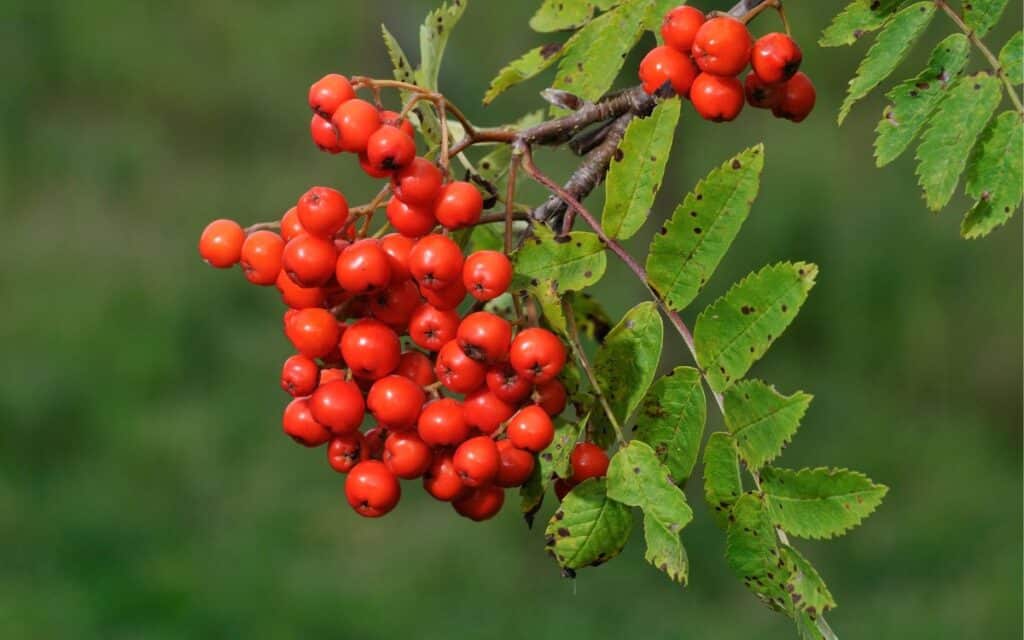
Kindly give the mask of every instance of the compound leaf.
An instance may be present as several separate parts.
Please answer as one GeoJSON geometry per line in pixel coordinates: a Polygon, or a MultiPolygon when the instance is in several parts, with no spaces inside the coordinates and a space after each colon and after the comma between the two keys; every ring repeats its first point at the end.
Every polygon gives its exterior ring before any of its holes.
{"type": "Polygon", "coordinates": [[[550,520],[545,531],[547,552],[551,553],[561,567],[574,570],[588,566],[596,566],[618,555],[628,540],[633,524],[633,515],[629,507],[608,497],[604,478],[591,478],[578,485],[568,494],[550,520]]]}
{"type": "Polygon", "coordinates": [[[657,380],[644,397],[636,417],[637,426],[633,437],[650,445],[657,455],[659,460],[665,464],[677,484],[681,484],[690,476],[697,459],[707,417],[707,406],[699,372],[691,367],[679,367],[657,380]]]}
{"type": "Polygon", "coordinates": [[[1024,173],[1022,169],[1021,151],[1024,146],[1024,129],[1020,115],[1014,111],[1005,111],[992,120],[981,136],[969,165],[966,184],[966,193],[978,201],[963,220],[962,235],[966,238],[978,238],[984,236],[1010,219],[1019,206],[1024,195],[1024,173]]]}
{"type": "Polygon", "coordinates": [[[1010,38],[999,53],[999,60],[1000,66],[1007,77],[1015,86],[1024,84],[1024,35],[1020,30],[1010,38]]]}
{"type": "Polygon", "coordinates": [[[974,32],[979,38],[984,36],[993,26],[997,24],[1008,3],[1008,0],[964,0],[963,5],[963,20],[974,32]]]}
{"type": "Polygon", "coordinates": [[[880,28],[884,24],[887,17],[885,13],[871,9],[870,4],[861,0],[854,0],[844,10],[834,17],[829,26],[825,28],[819,40],[818,44],[823,47],[834,47],[852,45],[864,35],[880,28]]]}
{"type": "Polygon", "coordinates": [[[561,44],[554,43],[535,48],[505,66],[492,81],[483,99],[484,105],[489,104],[502,93],[513,86],[534,77],[546,69],[560,58],[564,50],[561,44]]]}
{"type": "Polygon", "coordinates": [[[515,256],[517,282],[524,286],[536,286],[542,281],[551,281],[560,292],[579,290],[597,282],[605,272],[606,258],[604,247],[597,235],[589,232],[572,232],[567,236],[556,238],[552,230],[543,225],[538,224],[532,226],[532,236],[526,240],[515,256]]]}
{"type": "MultiPolygon", "coordinates": [[[[656,374],[661,354],[664,328],[658,310],[653,302],[643,302],[632,308],[611,331],[597,352],[594,366],[596,378],[619,424],[623,425],[642,400],[656,374]]],[[[594,419],[600,424],[608,419],[603,413],[596,413],[594,419]]]]}
{"type": "Polygon", "coordinates": [[[711,434],[705,447],[704,458],[704,489],[705,499],[717,524],[722,528],[727,528],[728,517],[733,505],[743,492],[742,480],[740,473],[738,452],[735,440],[731,435],[725,432],[716,432],[711,434]]]}
{"type": "Polygon", "coordinates": [[[866,475],[846,469],[808,468],[799,471],[766,466],[761,473],[761,488],[774,522],[792,535],[805,538],[824,539],[840,536],[859,524],[876,509],[888,491],[886,486],[873,483],[866,475]]]}
{"type": "Polygon", "coordinates": [[[777,457],[795,434],[812,399],[809,394],[797,392],[789,396],[784,396],[760,380],[741,380],[724,393],[725,421],[728,428],[735,438],[741,456],[749,468],[756,470],[777,457]]]}

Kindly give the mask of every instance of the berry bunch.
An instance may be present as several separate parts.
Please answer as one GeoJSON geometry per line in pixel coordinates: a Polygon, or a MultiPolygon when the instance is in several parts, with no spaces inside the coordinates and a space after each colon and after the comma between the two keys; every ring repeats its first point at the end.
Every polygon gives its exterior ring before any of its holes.
{"type": "MultiPolygon", "coordinates": [[[[283,331],[297,352],[283,363],[280,385],[293,398],[284,411],[283,432],[307,448],[326,445],[327,461],[334,470],[346,474],[345,493],[351,507],[362,516],[379,517],[394,509],[401,495],[399,480],[421,478],[424,489],[436,499],[451,502],[459,515],[485,521],[501,510],[505,488],[521,486],[531,477],[538,454],[553,441],[555,417],[567,407],[567,389],[559,379],[568,354],[559,337],[544,328],[517,325],[483,308],[508,290],[514,270],[506,254],[485,249],[466,256],[446,232],[478,223],[484,200],[474,184],[448,180],[439,166],[417,155],[413,128],[399,116],[357,98],[349,79],[330,74],[311,86],[312,140],[324,151],[358,153],[362,168],[372,176],[389,179],[392,196],[386,207],[387,220],[397,233],[367,238],[369,224],[358,226],[342,192],[326,187],[313,187],[275,224],[261,224],[247,230],[232,220],[213,220],[200,235],[199,252],[210,265],[222,269],[240,263],[250,283],[277,287],[286,306],[283,331]]],[[[582,443],[573,457],[573,482],[604,474],[609,460],[602,449],[582,443]]]]}
{"type": "Polygon", "coordinates": [[[744,23],[730,16],[717,16],[709,19],[699,10],[690,6],[678,6],[665,15],[661,30],[664,44],[651,50],[639,65],[639,76],[646,92],[653,94],[668,83],[677,95],[688,97],[696,110],[704,119],[719,122],[734,120],[741,112],[745,101],[755,108],[770,109],[776,117],[798,122],[806,118],[814,107],[816,96],[814,87],[808,76],[798,70],[802,61],[802,51],[791,37],[782,33],[770,33],[754,41],[744,23]],[[742,84],[738,78],[749,64],[753,68],[742,84]]]}

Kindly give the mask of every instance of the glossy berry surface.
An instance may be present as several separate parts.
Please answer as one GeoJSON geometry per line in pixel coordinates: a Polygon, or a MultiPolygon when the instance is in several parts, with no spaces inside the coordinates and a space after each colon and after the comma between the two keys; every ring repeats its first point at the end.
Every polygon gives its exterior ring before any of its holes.
{"type": "Polygon", "coordinates": [[[754,43],[751,56],[751,65],[754,71],[761,80],[768,84],[779,84],[792,78],[799,69],[802,61],[802,51],[795,41],[789,36],[783,33],[774,32],[764,35],[754,43]]]}
{"type": "Polygon", "coordinates": [[[753,107],[764,109],[770,109],[777,105],[782,96],[782,86],[769,84],[766,83],[758,77],[754,71],[747,74],[744,85],[745,96],[748,104],[753,107]]]}
{"type": "Polygon", "coordinates": [[[729,17],[716,17],[704,23],[695,34],[692,49],[693,58],[702,71],[720,76],[737,76],[749,63],[753,43],[746,26],[737,19],[729,17]]]}
{"type": "Polygon", "coordinates": [[[437,500],[448,502],[458,498],[469,491],[462,482],[454,466],[451,454],[442,450],[435,453],[433,460],[423,478],[423,484],[425,491],[437,500]]]}
{"type": "Polygon", "coordinates": [[[554,434],[554,427],[550,417],[544,409],[536,405],[531,405],[522,409],[509,420],[507,433],[510,441],[518,448],[537,453],[543,451],[552,441],[554,434]]]}
{"type": "Polygon", "coordinates": [[[326,187],[318,186],[310,189],[300,198],[296,206],[298,218],[304,230],[309,234],[325,238],[333,236],[347,221],[349,213],[349,207],[346,199],[340,191],[326,187]]]}
{"type": "Polygon", "coordinates": [[[782,87],[781,96],[777,104],[773,107],[772,111],[775,116],[797,122],[803,121],[813,110],[816,100],[816,92],[813,84],[809,77],[802,72],[798,72],[782,87]]]}
{"type": "Polygon", "coordinates": [[[469,435],[470,430],[464,418],[461,404],[454,399],[444,398],[430,403],[423,408],[418,420],[417,431],[422,440],[431,446],[456,446],[466,440],[469,435]]]}
{"type": "Polygon", "coordinates": [[[562,371],[566,361],[567,353],[564,345],[559,338],[544,328],[527,328],[515,336],[510,349],[509,361],[514,370],[525,379],[534,383],[543,383],[553,379],[562,371]]]}
{"type": "Polygon", "coordinates": [[[459,347],[472,359],[487,364],[494,364],[504,361],[507,357],[512,335],[512,328],[510,323],[498,315],[485,311],[478,311],[468,315],[461,321],[456,334],[459,347]]]}
{"type": "Polygon", "coordinates": [[[443,186],[440,190],[434,206],[434,215],[439,223],[448,229],[453,230],[473,225],[480,220],[483,209],[483,199],[479,190],[469,182],[455,181],[443,186]]]}
{"type": "Polygon", "coordinates": [[[391,511],[397,504],[400,498],[401,491],[397,478],[383,463],[375,460],[367,460],[357,464],[349,473],[345,482],[345,495],[350,506],[362,516],[374,518],[382,516],[391,511]]]}
{"type": "Polygon", "coordinates": [[[455,242],[446,236],[435,234],[431,234],[420,239],[412,249],[409,256],[409,271],[422,288],[438,290],[457,283],[461,283],[461,279],[464,260],[461,250],[455,242]]]}
{"type": "Polygon", "coordinates": [[[202,259],[215,268],[229,268],[238,263],[241,257],[242,246],[246,239],[246,233],[236,221],[225,219],[218,219],[209,223],[202,233],[199,242],[199,252],[202,259]]]}
{"type": "Polygon", "coordinates": [[[568,481],[574,486],[590,478],[605,476],[609,465],[609,457],[603,449],[591,443],[581,442],[576,445],[570,455],[570,462],[572,470],[572,474],[568,481]]]}
{"type": "Polygon", "coordinates": [[[416,146],[413,138],[398,128],[390,125],[384,125],[377,129],[368,139],[365,153],[369,164],[378,172],[385,175],[390,172],[402,169],[410,165],[416,156],[416,146]]]}
{"type": "Polygon", "coordinates": [[[369,452],[364,445],[364,439],[362,433],[354,432],[349,434],[332,437],[327,446],[327,452],[328,464],[336,471],[340,473],[348,473],[355,465],[364,460],[368,459],[369,452]]]}
{"type": "Polygon", "coordinates": [[[343,103],[355,98],[355,92],[349,80],[338,74],[328,74],[311,85],[308,94],[308,104],[315,113],[329,119],[343,103]]]}
{"type": "Polygon", "coordinates": [[[340,340],[341,354],[354,376],[368,380],[377,380],[393,372],[398,366],[401,351],[399,339],[395,331],[380,321],[372,319],[361,319],[349,326],[340,340]]]}
{"type": "Polygon", "coordinates": [[[744,89],[737,78],[730,76],[720,76],[709,73],[701,73],[694,82],[690,98],[695,109],[704,119],[716,122],[722,122],[734,120],[742,110],[745,99],[744,89]]]}
{"type": "Polygon", "coordinates": [[[418,238],[427,234],[438,224],[431,206],[418,206],[410,205],[396,196],[391,199],[386,208],[386,215],[390,224],[398,233],[411,238],[418,238]]]}
{"type": "Polygon", "coordinates": [[[393,186],[396,197],[411,205],[432,207],[441,189],[443,178],[441,170],[433,163],[423,157],[416,157],[408,166],[395,173],[393,180],[393,186]]]}
{"type": "Polygon", "coordinates": [[[316,308],[297,310],[289,320],[285,333],[297,351],[310,358],[320,358],[327,355],[337,347],[341,332],[337,321],[328,310],[316,308]]]}
{"type": "Polygon", "coordinates": [[[391,282],[391,268],[390,259],[375,239],[364,239],[350,245],[340,252],[337,259],[335,274],[338,284],[345,290],[352,293],[365,293],[386,288],[391,282]]]}
{"type": "Polygon", "coordinates": [[[331,438],[331,433],[327,428],[315,421],[313,417],[306,399],[296,398],[289,403],[285,409],[282,420],[283,431],[296,442],[307,447],[316,447],[325,443],[331,438]]]}
{"type": "Polygon", "coordinates": [[[332,122],[338,131],[339,137],[338,145],[342,150],[357,154],[366,152],[370,138],[380,127],[380,115],[376,107],[370,103],[360,99],[356,98],[347,101],[338,107],[332,118],[332,122]]]}
{"type": "Polygon", "coordinates": [[[422,407],[426,399],[426,395],[420,385],[405,377],[393,374],[376,381],[371,388],[366,399],[367,407],[380,425],[392,431],[402,431],[415,428],[422,407]]]}
{"type": "Polygon", "coordinates": [[[504,492],[499,487],[489,486],[484,486],[473,489],[461,497],[453,501],[453,506],[457,513],[462,516],[478,522],[492,518],[499,512],[504,503],[504,492]]]}
{"type": "Polygon", "coordinates": [[[474,488],[490,484],[497,475],[500,467],[500,456],[494,441],[489,436],[478,436],[469,439],[458,446],[453,455],[453,464],[457,473],[465,486],[474,488]]]}
{"type": "Polygon", "coordinates": [[[690,93],[692,84],[698,73],[698,69],[692,60],[687,55],[667,46],[660,46],[651,50],[640,63],[639,70],[639,76],[644,89],[649,94],[655,94],[665,83],[670,83],[673,90],[677,95],[686,96],[690,93]]]}
{"type": "Polygon", "coordinates": [[[383,462],[394,475],[403,479],[412,479],[420,477],[428,470],[432,462],[433,456],[431,449],[415,432],[391,433],[384,442],[383,462]]]}
{"type": "Polygon", "coordinates": [[[481,387],[485,383],[486,366],[470,357],[459,345],[455,339],[445,344],[437,354],[435,365],[435,373],[439,381],[449,390],[458,394],[467,394],[481,387]]]}
{"type": "Polygon", "coordinates": [[[320,369],[314,360],[302,355],[293,355],[283,363],[281,377],[281,388],[294,397],[308,396],[315,390],[319,383],[320,369]]]}
{"type": "Polygon", "coordinates": [[[365,408],[363,396],[358,386],[353,382],[345,380],[334,380],[317,388],[309,399],[309,405],[315,420],[328,428],[335,434],[348,434],[358,430],[364,418],[365,408]]]}
{"type": "Polygon", "coordinates": [[[705,23],[705,16],[700,10],[691,6],[683,5],[670,10],[664,17],[661,29],[661,34],[666,45],[682,53],[690,53],[694,39],[698,30],[705,23]]]}
{"type": "Polygon", "coordinates": [[[524,450],[516,448],[508,439],[497,441],[497,447],[500,459],[499,470],[494,481],[496,485],[504,487],[514,487],[522,485],[528,481],[533,472],[535,461],[533,454],[524,450]]]}
{"type": "Polygon", "coordinates": [[[507,256],[499,251],[483,250],[472,253],[465,259],[463,267],[463,283],[468,293],[475,299],[479,301],[488,301],[498,297],[507,291],[513,279],[513,267],[507,256]]]}
{"type": "Polygon", "coordinates": [[[299,286],[308,288],[322,286],[335,275],[337,256],[337,250],[334,243],[327,239],[303,233],[289,240],[284,247],[282,253],[281,265],[286,274],[299,286]]]}

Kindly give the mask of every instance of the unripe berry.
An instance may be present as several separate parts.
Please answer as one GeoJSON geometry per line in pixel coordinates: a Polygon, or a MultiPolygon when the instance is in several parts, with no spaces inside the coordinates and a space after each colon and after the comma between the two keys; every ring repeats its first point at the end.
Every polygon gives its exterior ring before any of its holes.
{"type": "Polygon", "coordinates": [[[480,219],[483,208],[483,198],[478,189],[469,182],[461,181],[454,181],[442,187],[434,206],[434,214],[437,220],[446,228],[451,230],[458,229],[476,224],[480,219]]]}
{"type": "Polygon", "coordinates": [[[694,38],[692,49],[694,59],[702,71],[721,76],[736,76],[746,67],[750,59],[752,47],[752,41],[746,26],[737,19],[730,17],[716,17],[704,23],[697,32],[694,38]]]}
{"type": "Polygon", "coordinates": [[[492,518],[500,511],[504,502],[504,492],[501,488],[493,486],[484,486],[473,489],[463,496],[453,501],[453,506],[457,513],[462,516],[478,522],[492,518]]]}
{"type": "Polygon", "coordinates": [[[428,206],[412,206],[393,196],[386,207],[386,213],[389,223],[394,227],[396,231],[404,236],[412,238],[418,238],[427,234],[438,224],[432,209],[428,206]]]}
{"type": "Polygon", "coordinates": [[[201,256],[207,263],[216,268],[230,268],[239,262],[243,245],[246,239],[245,231],[236,221],[225,219],[218,219],[209,223],[201,234],[199,245],[199,252],[201,256]]]}
{"type": "Polygon", "coordinates": [[[776,84],[784,82],[792,78],[799,69],[802,59],[802,51],[795,41],[789,36],[783,33],[776,32],[767,34],[758,39],[754,44],[751,56],[751,66],[760,79],[768,84],[776,84]]]}
{"type": "Polygon", "coordinates": [[[339,145],[342,150],[358,154],[366,152],[369,139],[377,130],[380,126],[380,117],[377,108],[369,102],[356,98],[343,103],[332,116],[332,122],[339,132],[339,145]]]}
{"type": "Polygon", "coordinates": [[[309,105],[314,112],[329,119],[342,104],[355,97],[355,92],[348,79],[338,74],[328,74],[310,86],[308,98],[309,105]]]}
{"type": "Polygon", "coordinates": [[[376,518],[384,515],[392,510],[398,503],[401,493],[400,486],[394,474],[381,462],[374,460],[367,460],[357,464],[346,477],[345,488],[346,497],[351,507],[362,516],[376,518]]]}
{"type": "Polygon", "coordinates": [[[325,238],[330,238],[341,229],[348,220],[349,208],[347,201],[341,192],[328,187],[316,186],[308,190],[299,200],[296,206],[299,220],[302,226],[309,234],[325,238]]]}
{"type": "Polygon", "coordinates": [[[366,155],[367,159],[374,169],[381,172],[389,172],[399,170],[408,166],[416,156],[416,145],[412,138],[398,128],[388,125],[383,125],[372,134],[367,142],[366,155]]]}
{"type": "Polygon", "coordinates": [[[690,94],[692,84],[698,72],[697,68],[687,55],[667,46],[660,46],[651,50],[640,63],[639,70],[639,76],[645,91],[649,94],[653,94],[661,88],[668,81],[677,95],[685,96],[690,94]]]}
{"type": "Polygon", "coordinates": [[[278,234],[267,230],[261,230],[253,233],[248,236],[242,246],[240,263],[249,282],[262,286],[268,286],[274,284],[281,270],[284,241],[278,234]]]}
{"type": "Polygon", "coordinates": [[[721,122],[734,120],[742,110],[744,103],[744,90],[738,79],[732,76],[719,76],[708,73],[701,73],[694,82],[691,92],[690,98],[696,111],[705,119],[717,122],[721,122]]]}
{"type": "Polygon", "coordinates": [[[500,252],[489,250],[476,251],[465,259],[463,270],[463,283],[469,294],[479,301],[488,301],[498,297],[506,292],[512,281],[513,275],[513,268],[507,256],[500,252]]]}
{"type": "Polygon", "coordinates": [[[422,207],[431,207],[439,194],[442,184],[443,176],[440,169],[426,158],[416,157],[408,166],[395,173],[393,179],[393,187],[395,195],[401,200],[410,205],[422,207]]]}
{"type": "Polygon", "coordinates": [[[666,13],[661,28],[661,33],[666,45],[682,53],[690,53],[696,33],[705,21],[705,15],[699,10],[690,6],[683,5],[675,8],[666,13]]]}
{"type": "Polygon", "coordinates": [[[808,76],[802,72],[797,72],[783,87],[781,97],[777,105],[771,110],[776,117],[788,119],[794,122],[801,122],[810,114],[814,107],[816,100],[816,92],[813,84],[808,76]]]}

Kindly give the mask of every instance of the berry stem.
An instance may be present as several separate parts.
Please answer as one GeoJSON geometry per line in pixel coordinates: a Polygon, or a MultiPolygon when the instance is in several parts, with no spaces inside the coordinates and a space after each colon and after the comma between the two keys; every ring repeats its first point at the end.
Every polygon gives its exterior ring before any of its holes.
{"type": "Polygon", "coordinates": [[[267,222],[255,223],[249,226],[244,229],[246,235],[262,230],[276,230],[280,229],[280,221],[271,221],[267,222]]]}

